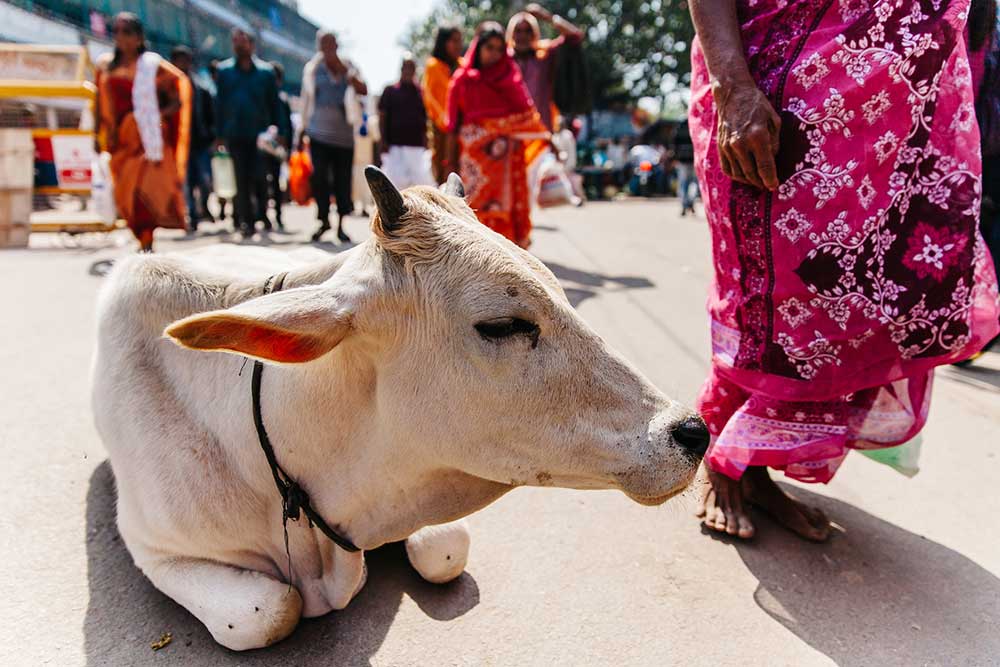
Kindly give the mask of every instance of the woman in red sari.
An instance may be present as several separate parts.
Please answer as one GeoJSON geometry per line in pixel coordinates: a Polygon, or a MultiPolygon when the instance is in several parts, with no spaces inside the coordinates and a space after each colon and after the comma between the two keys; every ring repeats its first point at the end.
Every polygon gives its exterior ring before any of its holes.
{"type": "Polygon", "coordinates": [[[700,408],[714,439],[705,459],[711,483],[700,512],[707,528],[747,539],[755,533],[748,509],[752,503],[804,538],[821,542],[829,536],[829,521],[820,511],[798,504],[770,479],[768,467],[804,482],[829,482],[850,449],[872,450],[903,445],[916,436],[927,419],[934,367],[969,357],[998,331],[996,278],[978,228],[981,165],[972,87],[963,35],[970,0],[694,0],[691,8],[698,35],[693,50],[691,129],[707,218],[712,232],[715,282],[709,301],[713,351],[712,370],[700,396],[700,408]]]}
{"type": "Polygon", "coordinates": [[[482,223],[526,249],[530,243],[531,226],[528,167],[546,146],[549,134],[542,123],[516,63],[508,52],[502,27],[493,21],[481,25],[466,55],[464,63],[454,74],[448,92],[448,130],[460,134],[460,174],[465,185],[469,203],[482,223]]]}
{"type": "Polygon", "coordinates": [[[190,83],[184,74],[154,53],[147,51],[142,25],[135,15],[125,12],[116,15],[113,25],[115,50],[98,61],[96,69],[98,136],[103,146],[111,155],[110,165],[118,214],[123,217],[140,244],[140,252],[151,252],[155,227],[183,228],[185,216],[183,185],[187,159],[190,113],[190,83]]]}

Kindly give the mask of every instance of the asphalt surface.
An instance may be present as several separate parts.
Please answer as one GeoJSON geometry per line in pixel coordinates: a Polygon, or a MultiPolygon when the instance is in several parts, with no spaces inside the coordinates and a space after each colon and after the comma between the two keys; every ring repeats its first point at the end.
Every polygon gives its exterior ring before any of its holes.
{"type": "MultiPolygon", "coordinates": [[[[37,235],[28,250],[0,251],[0,438],[4,475],[0,532],[6,565],[0,575],[0,665],[832,665],[1000,665],[1000,355],[990,354],[970,370],[939,369],[930,422],[924,433],[922,471],[912,480],[859,455],[851,455],[831,485],[798,489],[799,495],[823,508],[839,527],[828,545],[804,544],[760,517],[757,537],[747,544],[706,535],[692,516],[694,499],[682,497],[656,509],[638,506],[619,493],[520,488],[471,518],[472,549],[467,573],[446,587],[426,584],[410,569],[399,544],[368,553],[369,583],[346,611],[303,622],[292,637],[268,649],[240,654],[220,648],[191,615],[153,588],[133,565],[115,529],[113,476],[91,420],[87,376],[94,342],[94,299],[103,262],[135,251],[128,233],[75,239],[37,235]],[[169,631],[173,642],[155,653],[149,645],[169,631]]],[[[539,215],[533,251],[552,268],[585,319],[670,395],[691,402],[707,369],[709,342],[703,303],[710,274],[708,235],[702,217],[678,217],[676,201],[595,203],[539,215]]],[[[290,249],[307,241],[312,225],[309,209],[289,210],[291,234],[255,240],[290,249]]],[[[170,231],[157,238],[160,252],[232,240],[212,224],[194,241],[170,231]]],[[[347,227],[358,240],[366,235],[367,221],[355,217],[347,227]]]]}

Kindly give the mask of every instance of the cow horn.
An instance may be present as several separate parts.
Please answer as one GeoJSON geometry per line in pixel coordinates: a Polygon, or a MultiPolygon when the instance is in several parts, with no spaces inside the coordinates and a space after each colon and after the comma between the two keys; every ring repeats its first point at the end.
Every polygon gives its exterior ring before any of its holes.
{"type": "Polygon", "coordinates": [[[401,218],[407,210],[400,192],[393,184],[383,171],[372,165],[365,167],[365,176],[381,219],[383,228],[389,232],[398,227],[401,218]]]}
{"type": "Polygon", "coordinates": [[[443,193],[447,195],[463,198],[465,197],[465,190],[464,185],[459,175],[455,172],[451,172],[442,188],[443,193]]]}

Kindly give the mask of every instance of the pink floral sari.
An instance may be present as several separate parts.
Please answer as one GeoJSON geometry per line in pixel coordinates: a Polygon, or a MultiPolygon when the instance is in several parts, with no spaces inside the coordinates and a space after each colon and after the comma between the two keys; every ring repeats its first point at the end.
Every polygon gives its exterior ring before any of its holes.
{"type": "Polygon", "coordinates": [[[999,311],[994,271],[978,230],[981,164],[969,66],[962,37],[969,0],[736,0],[750,72],[783,118],[778,165],[780,188],[772,194],[730,181],[722,172],[716,146],[716,121],[706,68],[698,43],[694,45],[691,123],[697,167],[713,239],[715,282],[709,301],[714,365],[700,397],[700,408],[714,437],[707,459],[712,468],[737,479],[749,465],[769,465],[803,481],[829,482],[849,448],[893,447],[915,437],[926,421],[934,367],[968,357],[997,333],[999,311]]]}

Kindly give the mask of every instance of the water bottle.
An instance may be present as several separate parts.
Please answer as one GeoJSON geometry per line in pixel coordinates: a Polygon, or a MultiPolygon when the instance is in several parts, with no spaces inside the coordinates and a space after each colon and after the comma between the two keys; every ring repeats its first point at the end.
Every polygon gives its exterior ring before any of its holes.
{"type": "Polygon", "coordinates": [[[233,161],[231,157],[227,152],[220,150],[215,153],[211,160],[211,168],[213,183],[213,189],[216,196],[221,199],[233,199],[237,193],[235,171],[233,161]]]}

